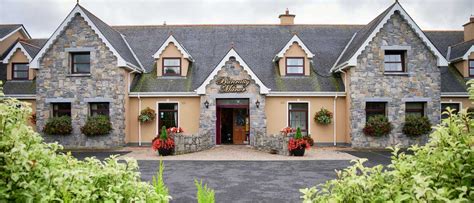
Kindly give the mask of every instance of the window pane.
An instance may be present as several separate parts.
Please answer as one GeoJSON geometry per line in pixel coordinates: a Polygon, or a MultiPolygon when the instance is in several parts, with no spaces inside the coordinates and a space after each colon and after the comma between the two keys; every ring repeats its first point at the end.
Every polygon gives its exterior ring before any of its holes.
{"type": "Polygon", "coordinates": [[[159,106],[159,110],[178,110],[178,104],[172,103],[160,103],[159,106]]]}
{"type": "Polygon", "coordinates": [[[164,66],[180,66],[180,59],[164,59],[164,66]]]}
{"type": "Polygon", "coordinates": [[[303,74],[303,68],[302,66],[300,67],[287,67],[287,73],[290,74],[303,74]]]}
{"type": "Polygon", "coordinates": [[[93,116],[100,115],[104,115],[109,116],[109,103],[105,102],[106,103],[90,103],[90,115],[93,116]]]}
{"type": "Polygon", "coordinates": [[[174,127],[178,127],[178,104],[174,103],[162,103],[160,104],[159,105],[159,127],[161,130],[162,126],[165,126],[167,128],[174,127]]]}
{"type": "Polygon", "coordinates": [[[287,65],[293,66],[294,65],[300,65],[302,66],[303,64],[303,60],[304,62],[303,58],[287,58],[287,65]]]}
{"type": "Polygon", "coordinates": [[[164,70],[164,74],[174,75],[176,74],[180,74],[180,67],[165,67],[164,70]]]}
{"type": "Polygon", "coordinates": [[[74,63],[90,63],[90,54],[88,53],[73,53],[73,56],[74,60],[73,58],[74,63]]]}
{"type": "Polygon", "coordinates": [[[89,73],[90,71],[90,64],[74,64],[74,72],[81,73],[89,73]]]}
{"type": "Polygon", "coordinates": [[[14,72],[13,75],[14,78],[28,78],[28,72],[14,72]]]}
{"type": "Polygon", "coordinates": [[[469,74],[470,76],[474,76],[474,67],[470,67],[472,68],[469,68],[469,74]]]}
{"type": "Polygon", "coordinates": [[[308,108],[308,104],[306,103],[293,103],[289,104],[290,111],[291,110],[307,110],[308,108]]]}
{"type": "Polygon", "coordinates": [[[474,68],[474,60],[470,60],[469,63],[469,67],[470,67],[474,68]]]}
{"type": "MultiPolygon", "coordinates": [[[[458,103],[442,103],[441,106],[441,110],[442,112],[446,112],[446,108],[450,107],[453,110],[454,109],[453,113],[456,114],[459,112],[460,106],[458,103]]],[[[444,114],[443,115],[442,113],[441,118],[444,119],[448,118],[448,115],[444,114]]]]}
{"type": "Polygon", "coordinates": [[[69,103],[53,103],[53,116],[56,117],[67,116],[71,116],[71,104],[69,103]]]}
{"type": "Polygon", "coordinates": [[[424,116],[424,107],[425,103],[423,102],[410,102],[406,103],[406,114],[409,115],[424,116]]]}
{"type": "Polygon", "coordinates": [[[13,67],[15,71],[18,70],[22,71],[20,70],[27,71],[28,69],[28,64],[13,64],[14,67],[13,67]]]}
{"type": "Polygon", "coordinates": [[[308,104],[306,103],[290,103],[289,106],[289,115],[288,113],[289,119],[289,123],[290,127],[295,128],[295,129],[299,127],[302,131],[306,132],[307,131],[308,121],[308,114],[307,116],[308,110],[308,104]]]}
{"type": "Polygon", "coordinates": [[[249,100],[247,99],[217,99],[217,105],[221,106],[224,105],[247,105],[249,104],[249,100]]]}

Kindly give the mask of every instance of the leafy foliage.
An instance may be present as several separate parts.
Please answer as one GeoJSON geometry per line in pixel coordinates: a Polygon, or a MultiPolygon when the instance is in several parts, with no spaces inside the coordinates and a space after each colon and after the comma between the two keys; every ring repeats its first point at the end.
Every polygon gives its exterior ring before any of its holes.
{"type": "Polygon", "coordinates": [[[332,118],[333,116],[332,112],[331,112],[325,108],[321,108],[315,115],[314,119],[315,121],[316,122],[323,125],[327,125],[331,123],[332,122],[332,118]]]}
{"type": "Polygon", "coordinates": [[[405,135],[410,136],[418,136],[427,134],[431,132],[431,124],[430,120],[426,117],[422,117],[413,115],[408,115],[406,118],[404,125],[402,130],[405,135]]]}
{"type": "Polygon", "coordinates": [[[296,133],[294,137],[296,139],[302,139],[303,136],[302,135],[300,127],[298,127],[296,131],[296,133]]]}
{"type": "MultiPolygon", "coordinates": [[[[474,198],[474,121],[464,110],[456,115],[452,110],[448,109],[449,118],[443,120],[441,124],[436,126],[434,131],[430,136],[430,141],[424,146],[420,147],[415,145],[409,149],[414,155],[401,154],[397,148],[393,148],[391,164],[385,169],[380,165],[373,167],[367,167],[363,166],[365,159],[355,161],[354,165],[342,171],[337,171],[338,178],[312,188],[301,189],[303,196],[304,202],[472,202],[474,198]]],[[[471,85],[469,92],[474,100],[474,90],[471,85]]],[[[471,80],[469,84],[474,84],[471,80]]]]}
{"type": "Polygon", "coordinates": [[[163,126],[161,130],[161,132],[159,136],[160,136],[160,139],[165,140],[168,138],[168,132],[166,128],[166,126],[163,126]]]}
{"type": "Polygon", "coordinates": [[[161,130],[161,132],[159,136],[155,137],[152,141],[152,149],[156,151],[162,149],[174,149],[175,145],[174,139],[172,137],[168,136],[168,131],[164,125],[161,130]]]}
{"type": "Polygon", "coordinates": [[[288,143],[288,150],[290,151],[298,149],[308,149],[310,148],[310,144],[306,140],[301,138],[302,139],[295,139],[291,138],[288,143]]]}
{"type": "Polygon", "coordinates": [[[95,116],[89,117],[87,121],[84,126],[81,127],[81,132],[86,135],[88,136],[107,135],[112,129],[112,125],[108,116],[102,115],[99,115],[95,116]]]}
{"type": "Polygon", "coordinates": [[[27,119],[34,125],[36,125],[37,119],[35,111],[34,113],[33,111],[30,115],[31,116],[27,119]]]}
{"type": "MultiPolygon", "coordinates": [[[[161,194],[167,197],[169,196],[169,192],[168,189],[163,180],[163,175],[164,167],[163,162],[164,161],[160,160],[159,171],[158,171],[156,176],[153,176],[152,181],[154,189],[156,193],[157,194],[161,194]]],[[[169,199],[163,199],[158,203],[165,203],[169,201],[169,199]]]]}
{"type": "Polygon", "coordinates": [[[207,184],[204,184],[204,187],[201,179],[201,181],[197,181],[195,178],[194,182],[197,189],[197,194],[196,192],[197,198],[197,202],[200,203],[214,203],[215,201],[215,194],[213,189],[207,187],[207,184]]]}
{"type": "Polygon", "coordinates": [[[382,115],[378,115],[370,117],[368,121],[363,129],[364,134],[368,136],[374,136],[378,137],[388,135],[391,131],[393,128],[392,124],[389,122],[387,117],[382,115]]]}
{"type": "Polygon", "coordinates": [[[82,162],[68,154],[59,153],[63,146],[53,143],[44,143],[41,136],[25,123],[32,110],[26,107],[16,108],[21,103],[14,99],[0,98],[0,202],[166,202],[171,198],[166,194],[156,193],[152,185],[140,181],[137,162],[133,160],[127,160],[123,163],[119,163],[115,157],[111,157],[102,162],[94,158],[87,158],[82,162]]]}
{"type": "Polygon", "coordinates": [[[138,120],[142,123],[149,122],[154,120],[156,116],[155,110],[152,109],[148,107],[142,110],[141,111],[139,117],[138,115],[138,120]]]}
{"type": "Polygon", "coordinates": [[[49,135],[67,135],[71,134],[72,130],[72,124],[71,117],[67,116],[63,116],[59,117],[52,117],[48,118],[44,127],[43,132],[49,135]]]}
{"type": "Polygon", "coordinates": [[[314,141],[312,137],[310,136],[312,135],[305,135],[307,136],[303,136],[303,139],[307,141],[310,146],[313,146],[314,145],[314,141]]]}

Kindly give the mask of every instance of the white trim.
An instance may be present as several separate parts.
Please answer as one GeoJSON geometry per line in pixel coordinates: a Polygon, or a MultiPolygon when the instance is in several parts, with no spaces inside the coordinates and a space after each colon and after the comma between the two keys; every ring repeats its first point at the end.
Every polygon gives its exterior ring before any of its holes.
{"type": "Polygon", "coordinates": [[[194,92],[130,92],[129,95],[129,97],[198,97],[199,95],[194,92]]]}
{"type": "Polygon", "coordinates": [[[354,54],[347,62],[349,66],[357,66],[357,58],[368,45],[379,31],[383,28],[383,26],[397,10],[399,12],[418,35],[425,43],[437,58],[437,66],[448,66],[448,62],[446,59],[432,43],[418,26],[397,1],[390,11],[386,14],[382,20],[373,31],[370,35],[354,54]]]}
{"type": "Polygon", "coordinates": [[[161,129],[159,129],[159,104],[164,103],[176,103],[178,106],[178,124],[177,122],[178,126],[176,127],[181,127],[180,124],[181,115],[180,114],[180,103],[177,101],[170,101],[166,100],[168,101],[157,101],[156,104],[156,112],[157,116],[155,120],[156,120],[156,129],[155,136],[158,135],[158,134],[161,129]]]}
{"type": "Polygon", "coordinates": [[[450,93],[441,93],[441,97],[469,97],[470,95],[466,92],[454,92],[450,93]]]}
{"type": "Polygon", "coordinates": [[[275,62],[276,61],[280,58],[284,57],[284,55],[288,49],[289,49],[292,44],[296,42],[304,51],[307,55],[307,58],[311,59],[312,58],[315,56],[305,45],[299,37],[295,34],[288,42],[280,51],[275,57],[273,61],[275,62]]]}
{"type": "Polygon", "coordinates": [[[40,65],[39,60],[56,40],[68,25],[77,13],[81,15],[92,29],[94,30],[99,37],[117,58],[117,67],[127,67],[133,69],[137,67],[125,61],[102,33],[84,12],[78,4],[77,4],[61,24],[55,31],[38,53],[33,59],[30,64],[30,68],[35,69],[39,69],[40,65]]]}
{"type": "MultiPolygon", "coordinates": [[[[330,72],[332,72],[337,69],[336,65],[338,64],[342,56],[346,51],[349,46],[350,45],[357,34],[357,33],[358,32],[354,33],[349,41],[346,45],[343,50],[340,54],[336,61],[333,65],[331,69],[330,68],[330,72]]],[[[343,65],[342,63],[341,65],[343,65]]]]}
{"type": "Polygon", "coordinates": [[[27,56],[29,63],[32,59],[32,58],[20,42],[17,42],[15,46],[10,51],[7,56],[3,59],[3,63],[5,64],[9,63],[9,61],[10,59],[17,50],[20,49],[20,51],[21,51],[27,56]]]}
{"type": "Polygon", "coordinates": [[[36,99],[36,95],[32,94],[5,94],[4,97],[14,98],[19,99],[36,99]]]}
{"type": "Polygon", "coordinates": [[[249,67],[236,51],[232,47],[229,51],[223,58],[220,63],[216,66],[212,72],[202,84],[196,90],[197,94],[205,94],[206,89],[206,85],[209,84],[212,79],[216,76],[217,76],[218,71],[222,69],[222,68],[229,59],[231,57],[235,57],[235,58],[240,64],[243,68],[251,77],[251,79],[255,80],[256,83],[259,87],[261,95],[262,94],[268,94],[271,90],[265,86],[249,67]]]}
{"type": "MultiPolygon", "coordinates": [[[[131,52],[135,59],[138,63],[140,67],[139,67],[144,73],[145,71],[145,70],[143,66],[133,50],[130,46],[124,35],[120,34],[121,36],[128,48],[131,52]]],[[[136,71],[135,69],[134,71],[136,71]]]]}
{"type": "Polygon", "coordinates": [[[468,60],[469,55],[473,52],[474,52],[474,45],[471,45],[470,49],[462,56],[463,61],[464,60],[468,60]]]}
{"type": "Polygon", "coordinates": [[[23,32],[24,36],[25,34],[27,38],[30,39],[31,39],[31,37],[22,24],[21,26],[17,28],[2,38],[1,37],[0,41],[4,41],[7,38],[14,34],[15,32],[19,31],[23,32]]]}
{"type": "Polygon", "coordinates": [[[270,93],[265,96],[279,97],[283,97],[286,96],[291,97],[298,96],[302,97],[305,96],[324,97],[329,96],[327,97],[340,96],[346,96],[346,93],[344,92],[295,92],[279,92],[271,91],[270,93]]]}
{"type": "Polygon", "coordinates": [[[310,121],[311,117],[310,118],[311,112],[311,102],[306,100],[302,101],[298,99],[299,100],[293,101],[287,101],[286,115],[286,119],[287,127],[291,126],[290,125],[289,112],[289,103],[307,103],[308,105],[307,125],[308,126],[307,133],[308,135],[311,134],[311,125],[310,121]]]}
{"type": "Polygon", "coordinates": [[[411,46],[403,45],[384,45],[380,47],[382,48],[380,49],[385,50],[405,50],[403,51],[411,50],[411,46]]]}
{"type": "Polygon", "coordinates": [[[187,58],[189,60],[193,62],[194,61],[192,57],[187,51],[184,47],[182,47],[180,43],[175,39],[173,35],[170,35],[167,39],[160,47],[158,50],[153,56],[155,59],[159,59],[162,53],[170,43],[173,43],[177,48],[183,55],[183,58],[187,58]]]}

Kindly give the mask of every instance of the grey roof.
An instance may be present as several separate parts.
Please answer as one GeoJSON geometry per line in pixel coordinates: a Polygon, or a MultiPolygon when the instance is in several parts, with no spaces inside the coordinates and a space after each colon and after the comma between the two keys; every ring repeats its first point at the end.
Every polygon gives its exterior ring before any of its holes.
{"type": "Polygon", "coordinates": [[[456,44],[452,46],[448,57],[448,60],[452,61],[460,58],[464,56],[469,49],[473,46],[474,46],[474,40],[469,40],[471,41],[468,41],[456,44]]]}
{"type": "Polygon", "coordinates": [[[78,5],[84,12],[87,16],[97,27],[104,36],[123,59],[127,62],[136,66],[136,67],[140,67],[139,63],[137,61],[133,55],[132,51],[129,49],[121,34],[101,20],[82,6],[78,5]]]}
{"type": "Polygon", "coordinates": [[[31,57],[33,58],[36,56],[43,46],[47,41],[47,39],[32,39],[28,40],[23,40],[19,41],[26,50],[31,57]]]}
{"type": "Polygon", "coordinates": [[[21,24],[0,24],[0,38],[2,38],[6,36],[12,32],[20,27],[24,26],[21,24]]]}
{"type": "Polygon", "coordinates": [[[115,29],[127,36],[128,42],[147,71],[152,73],[144,74],[135,81],[133,91],[150,92],[183,91],[192,91],[198,88],[227,53],[233,44],[236,51],[265,85],[274,91],[344,91],[341,78],[337,75],[331,74],[330,69],[352,36],[354,32],[362,28],[362,25],[294,25],[290,26],[272,25],[167,25],[165,26],[114,26],[115,29]],[[189,53],[195,61],[189,70],[188,77],[184,79],[177,79],[157,78],[153,69],[154,60],[153,55],[170,35],[171,33],[189,53]],[[307,77],[280,77],[276,66],[272,61],[276,54],[285,46],[295,33],[296,33],[314,55],[311,76],[307,77]]]}
{"type": "Polygon", "coordinates": [[[35,94],[36,92],[36,81],[34,80],[8,80],[10,81],[5,81],[3,88],[4,94],[8,95],[9,94],[14,94],[18,95],[27,94],[35,94]]]}
{"type": "Polygon", "coordinates": [[[341,56],[341,57],[336,66],[340,65],[348,61],[357,51],[363,44],[387,14],[392,8],[392,7],[396,5],[396,2],[395,2],[374,19],[361,29],[361,30],[357,31],[356,35],[355,36],[347,48],[341,56]]]}
{"type": "Polygon", "coordinates": [[[467,88],[466,83],[468,79],[463,78],[463,76],[459,73],[455,67],[450,66],[448,67],[440,67],[441,75],[441,92],[443,93],[458,92],[467,92],[467,88]]]}
{"type": "Polygon", "coordinates": [[[452,45],[460,43],[464,41],[464,32],[462,31],[424,31],[425,34],[439,51],[444,56],[448,59],[447,53],[448,51],[448,47],[452,45]]]}

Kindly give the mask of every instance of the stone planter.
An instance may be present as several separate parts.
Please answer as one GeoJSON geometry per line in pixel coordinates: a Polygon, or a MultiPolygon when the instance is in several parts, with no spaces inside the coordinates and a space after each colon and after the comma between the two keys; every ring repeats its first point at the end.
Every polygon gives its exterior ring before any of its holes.
{"type": "Polygon", "coordinates": [[[165,156],[172,155],[174,151],[174,149],[172,148],[168,149],[160,148],[162,149],[158,149],[158,155],[161,156],[165,156]]]}
{"type": "Polygon", "coordinates": [[[305,148],[301,149],[295,149],[290,151],[290,154],[294,156],[304,156],[305,150],[305,148]]]}

